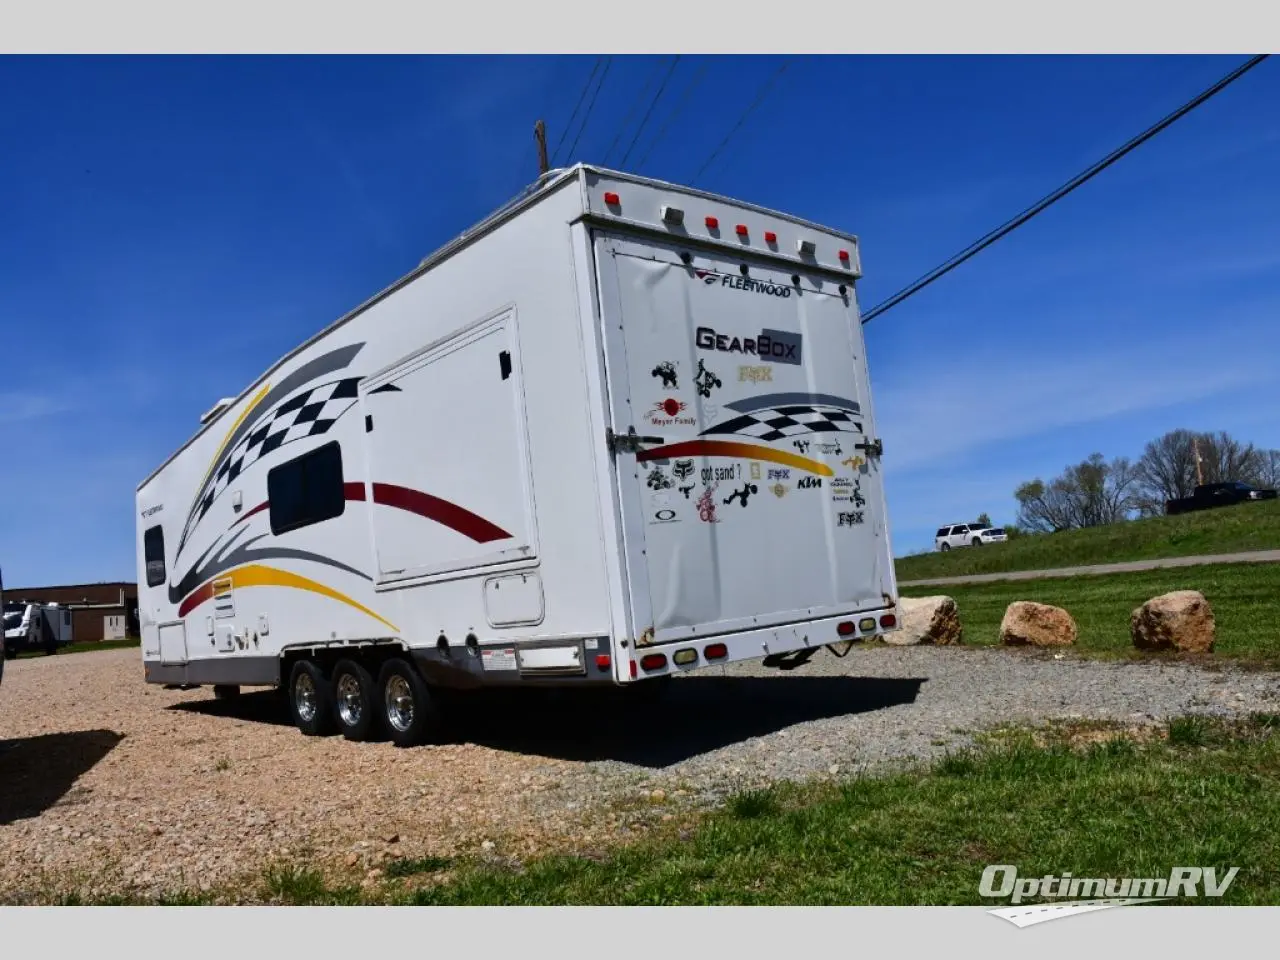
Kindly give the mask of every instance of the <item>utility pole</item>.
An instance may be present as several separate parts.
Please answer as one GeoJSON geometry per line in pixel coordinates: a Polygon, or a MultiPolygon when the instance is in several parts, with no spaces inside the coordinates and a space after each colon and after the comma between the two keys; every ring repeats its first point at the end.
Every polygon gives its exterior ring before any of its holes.
{"type": "Polygon", "coordinates": [[[547,156],[545,123],[540,119],[535,122],[534,134],[538,147],[539,177],[548,171],[549,167],[547,156]]]}

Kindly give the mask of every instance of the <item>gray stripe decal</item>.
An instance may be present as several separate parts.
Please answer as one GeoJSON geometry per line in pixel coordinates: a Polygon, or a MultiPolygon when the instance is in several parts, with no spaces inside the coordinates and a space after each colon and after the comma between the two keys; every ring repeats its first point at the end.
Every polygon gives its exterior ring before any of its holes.
{"type": "Polygon", "coordinates": [[[228,553],[220,553],[207,567],[191,569],[178,585],[169,587],[169,599],[171,603],[178,604],[200,585],[227,570],[251,561],[264,560],[290,559],[314,562],[347,572],[371,582],[371,576],[346,564],[321,555],[285,547],[270,547],[258,550],[249,549],[256,543],[267,537],[267,534],[261,534],[228,553]]]}
{"type": "Polygon", "coordinates": [[[855,401],[832,395],[815,393],[785,392],[747,398],[726,403],[724,406],[737,412],[744,413],[767,408],[786,405],[815,404],[838,407],[860,413],[860,405],[855,401]]]}

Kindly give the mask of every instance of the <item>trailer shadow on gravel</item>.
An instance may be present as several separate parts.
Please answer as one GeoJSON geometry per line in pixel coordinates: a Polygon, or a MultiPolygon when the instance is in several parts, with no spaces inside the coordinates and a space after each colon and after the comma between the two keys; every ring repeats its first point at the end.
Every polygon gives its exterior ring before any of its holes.
{"type": "MultiPolygon", "coordinates": [[[[452,696],[448,705],[452,742],[471,743],[504,751],[582,762],[609,760],[658,769],[801,723],[864,713],[914,703],[925,680],[918,678],[880,678],[837,676],[778,676],[774,677],[688,676],[671,683],[652,703],[630,695],[640,690],[575,691],[563,690],[487,690],[452,696]]],[[[232,700],[199,699],[175,704],[168,709],[277,725],[291,725],[287,704],[276,691],[247,692],[232,700]]]]}
{"type": "Polygon", "coordinates": [[[662,768],[753,738],[770,735],[797,724],[876,711],[914,702],[925,680],[914,678],[865,678],[845,676],[787,676],[765,677],[694,676],[680,678],[655,702],[628,702],[626,695],[607,698],[595,714],[570,694],[547,700],[541,711],[476,711],[476,719],[463,728],[465,740],[496,749],[574,761],[614,761],[650,768],[662,768]]]}
{"type": "Polygon", "coordinates": [[[97,729],[92,730],[42,735],[0,742],[0,826],[38,816],[54,806],[87,801],[88,788],[76,787],[76,781],[108,755],[124,737],[115,731],[97,729]]]}

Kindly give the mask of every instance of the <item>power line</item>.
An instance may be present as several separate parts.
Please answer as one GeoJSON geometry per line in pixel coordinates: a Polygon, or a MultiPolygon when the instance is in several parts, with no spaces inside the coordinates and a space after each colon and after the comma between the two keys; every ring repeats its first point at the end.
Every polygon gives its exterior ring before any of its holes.
{"type": "Polygon", "coordinates": [[[653,80],[657,78],[662,62],[659,58],[654,70],[642,88],[639,95],[628,111],[619,128],[614,140],[602,158],[602,163],[607,166],[610,158],[621,139],[637,108],[643,100],[653,80]]]}
{"type": "Polygon", "coordinates": [[[710,166],[728,143],[763,100],[772,85],[785,70],[789,63],[789,59],[784,59],[780,65],[761,87],[756,97],[744,112],[737,122],[711,154],[691,180],[690,185],[696,185],[697,181],[710,166]]]}
{"type": "Polygon", "coordinates": [[[553,166],[569,130],[573,127],[574,122],[590,88],[592,82],[601,65],[603,58],[598,56],[580,94],[573,111],[565,125],[553,151],[551,164],[553,166]]]}
{"type": "Polygon", "coordinates": [[[674,120],[681,112],[689,100],[693,91],[699,84],[707,69],[707,65],[705,61],[700,65],[698,72],[686,87],[684,94],[655,137],[650,143],[643,157],[637,164],[637,171],[643,169],[648,159],[659,142],[661,142],[674,120]]]}
{"type": "Polygon", "coordinates": [[[681,55],[674,55],[666,75],[659,86],[644,116],[641,121],[636,133],[619,163],[619,167],[625,167],[626,162],[635,147],[647,124],[681,58],[681,55]]]}
{"type": "Polygon", "coordinates": [[[943,276],[1068,194],[1231,84],[1266,59],[1268,55],[1258,55],[1250,59],[1213,85],[1135,137],[1022,212],[973,243],[909,285],[864,313],[862,323],[868,322],[943,276]]]}
{"type": "Polygon", "coordinates": [[[600,79],[590,100],[581,126],[566,157],[566,161],[572,158],[577,148],[578,143],[586,129],[599,94],[603,86],[612,63],[612,56],[606,56],[604,66],[600,79]]]}

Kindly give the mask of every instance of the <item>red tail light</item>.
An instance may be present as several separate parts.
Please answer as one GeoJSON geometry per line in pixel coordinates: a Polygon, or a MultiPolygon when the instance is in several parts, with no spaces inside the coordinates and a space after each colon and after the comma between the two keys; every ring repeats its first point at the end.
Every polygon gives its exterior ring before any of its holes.
{"type": "Polygon", "coordinates": [[[838,624],[837,627],[837,634],[843,637],[849,636],[854,634],[856,630],[856,625],[851,621],[846,621],[838,624]]]}
{"type": "Polygon", "coordinates": [[[629,662],[630,671],[630,675],[633,680],[637,677],[637,667],[636,662],[633,660],[629,662]]]}
{"type": "Polygon", "coordinates": [[[665,667],[667,663],[667,659],[665,654],[657,653],[645,655],[641,660],[640,664],[643,669],[647,671],[651,671],[661,669],[665,667]]]}
{"type": "Polygon", "coordinates": [[[722,643],[714,643],[704,647],[703,655],[706,660],[713,660],[722,659],[727,656],[727,646],[722,643]]]}
{"type": "Polygon", "coordinates": [[[611,657],[607,654],[600,654],[596,656],[595,661],[596,665],[599,670],[606,671],[611,667],[611,657]]]}
{"type": "Polygon", "coordinates": [[[885,629],[889,629],[896,626],[896,616],[892,614],[887,614],[880,617],[880,626],[885,629]]]}

